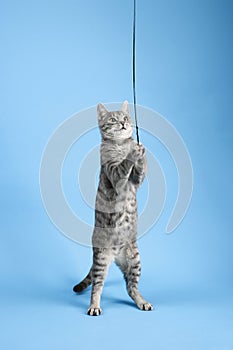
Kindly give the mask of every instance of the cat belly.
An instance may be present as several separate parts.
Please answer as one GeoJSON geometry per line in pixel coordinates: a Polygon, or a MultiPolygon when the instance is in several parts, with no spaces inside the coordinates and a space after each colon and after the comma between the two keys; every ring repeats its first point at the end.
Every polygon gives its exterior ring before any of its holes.
{"type": "Polygon", "coordinates": [[[95,226],[93,234],[93,239],[92,241],[94,246],[105,247],[115,246],[124,244],[127,242],[135,239],[137,234],[137,212],[136,191],[134,187],[129,183],[126,186],[124,193],[116,197],[114,206],[112,201],[106,202],[103,208],[96,205],[95,216],[95,226]]]}
{"type": "Polygon", "coordinates": [[[119,214],[117,218],[114,222],[108,221],[104,218],[101,226],[96,222],[94,229],[92,240],[93,246],[106,248],[107,247],[123,245],[128,242],[135,239],[137,234],[137,213],[124,211],[123,213],[119,214]],[[103,224],[104,220],[106,224],[103,224]]]}

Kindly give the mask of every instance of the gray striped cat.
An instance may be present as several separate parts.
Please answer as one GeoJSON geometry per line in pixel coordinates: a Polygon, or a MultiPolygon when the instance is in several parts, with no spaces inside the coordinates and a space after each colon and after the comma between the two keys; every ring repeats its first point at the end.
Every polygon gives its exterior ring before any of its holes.
{"type": "Polygon", "coordinates": [[[140,258],[136,242],[137,234],[137,207],[136,194],[137,190],[143,181],[145,176],[147,167],[144,146],[136,143],[132,137],[133,129],[133,124],[129,114],[128,102],[125,101],[120,111],[109,112],[102,104],[98,104],[97,110],[99,128],[102,136],[101,153],[101,168],[95,208],[95,225],[92,239],[93,249],[93,264],[88,274],[83,281],[72,288],[76,292],[81,292],[92,283],[92,290],[90,306],[88,310],[89,315],[96,316],[101,314],[100,301],[103,285],[110,263],[114,260],[123,273],[126,283],[128,294],[135,302],[140,309],[145,310],[152,310],[152,305],[146,301],[140,294],[138,290],[138,284],[141,270],[140,265],[140,258]]]}

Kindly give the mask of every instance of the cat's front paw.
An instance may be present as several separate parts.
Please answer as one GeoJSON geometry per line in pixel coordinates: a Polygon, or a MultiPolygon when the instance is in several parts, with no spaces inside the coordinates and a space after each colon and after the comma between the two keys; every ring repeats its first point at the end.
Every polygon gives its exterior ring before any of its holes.
{"type": "Polygon", "coordinates": [[[153,310],[153,305],[147,302],[144,303],[139,305],[139,308],[144,311],[149,311],[153,310]]]}
{"type": "Polygon", "coordinates": [[[128,159],[135,163],[136,162],[139,160],[141,160],[145,155],[145,147],[141,144],[134,144],[134,145],[130,153],[128,154],[127,159],[128,159]]]}
{"type": "Polygon", "coordinates": [[[90,307],[87,312],[88,315],[93,316],[97,316],[101,315],[102,311],[100,308],[90,307]]]}

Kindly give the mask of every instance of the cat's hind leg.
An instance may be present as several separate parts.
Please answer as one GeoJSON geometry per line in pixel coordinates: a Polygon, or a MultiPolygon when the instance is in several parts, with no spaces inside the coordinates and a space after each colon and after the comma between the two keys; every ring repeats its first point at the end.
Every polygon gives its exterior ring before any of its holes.
{"type": "Polygon", "coordinates": [[[100,307],[100,300],[104,283],[105,278],[108,270],[108,268],[112,260],[112,257],[110,249],[100,248],[93,248],[93,254],[92,279],[92,289],[90,306],[87,313],[91,316],[96,316],[101,315],[102,311],[100,307]]]}
{"type": "Polygon", "coordinates": [[[125,247],[122,251],[120,255],[116,259],[116,263],[120,268],[123,272],[126,283],[127,291],[129,295],[135,302],[140,309],[145,311],[149,311],[153,309],[153,306],[143,298],[139,292],[138,287],[139,280],[141,272],[140,257],[136,242],[133,242],[125,247]]]}

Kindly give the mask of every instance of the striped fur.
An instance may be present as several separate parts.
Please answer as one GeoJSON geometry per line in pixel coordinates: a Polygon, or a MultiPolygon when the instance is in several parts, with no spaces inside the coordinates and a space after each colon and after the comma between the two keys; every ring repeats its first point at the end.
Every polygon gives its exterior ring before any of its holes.
{"type": "Polygon", "coordinates": [[[87,314],[95,316],[101,314],[100,299],[105,278],[111,262],[115,261],[121,270],[124,276],[128,293],[140,309],[145,310],[152,310],[152,305],[144,300],[138,290],[138,284],[141,271],[139,253],[136,242],[137,232],[137,205],[136,194],[137,190],[143,181],[145,176],[147,167],[144,146],[136,143],[132,137],[133,125],[129,113],[127,100],[123,105],[121,111],[111,112],[107,111],[103,105],[99,104],[97,109],[99,126],[102,135],[101,154],[101,167],[98,190],[96,198],[95,219],[95,224],[92,241],[93,247],[93,263],[90,271],[83,281],[76,285],[73,289],[76,292],[81,292],[92,283],[92,290],[90,307],[87,314]]]}

